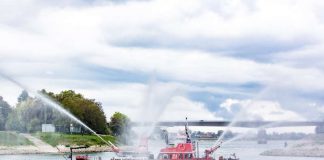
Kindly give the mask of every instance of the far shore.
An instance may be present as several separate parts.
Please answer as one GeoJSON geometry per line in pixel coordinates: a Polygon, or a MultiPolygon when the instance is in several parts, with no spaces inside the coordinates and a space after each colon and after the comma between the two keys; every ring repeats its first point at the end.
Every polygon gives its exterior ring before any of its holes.
{"type": "Polygon", "coordinates": [[[313,137],[312,137],[292,146],[287,148],[275,149],[265,151],[260,155],[267,156],[277,156],[296,157],[324,157],[324,144],[323,140],[324,135],[317,135],[313,137]]]}

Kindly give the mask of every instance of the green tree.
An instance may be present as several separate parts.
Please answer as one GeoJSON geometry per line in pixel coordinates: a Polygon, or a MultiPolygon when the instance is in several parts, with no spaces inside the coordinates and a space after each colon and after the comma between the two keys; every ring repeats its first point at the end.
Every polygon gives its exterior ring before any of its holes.
{"type": "Polygon", "coordinates": [[[129,118],[125,115],[119,112],[115,112],[111,118],[110,120],[109,127],[113,134],[113,135],[118,136],[123,135],[125,133],[129,131],[130,126],[130,122],[129,118]]]}
{"type": "Polygon", "coordinates": [[[126,144],[131,141],[126,140],[131,136],[130,120],[127,116],[119,112],[115,112],[111,118],[109,123],[109,127],[114,136],[117,136],[119,140],[119,142],[126,144]]]}
{"type": "Polygon", "coordinates": [[[30,111],[27,110],[30,108],[32,108],[33,100],[34,99],[27,99],[29,100],[19,102],[13,111],[9,114],[7,123],[6,124],[6,129],[11,130],[13,130],[21,132],[25,132],[27,131],[26,126],[28,124],[29,114],[30,111]]]}
{"type": "MultiPolygon", "coordinates": [[[[60,131],[67,132],[71,123],[76,127],[78,126],[72,119],[64,115],[41,100],[41,99],[30,97],[23,92],[18,100],[19,101],[13,112],[8,116],[8,121],[6,125],[7,129],[14,130],[22,132],[33,132],[41,130],[41,125],[45,123],[53,124],[60,127],[60,131]]],[[[54,94],[43,89],[39,92],[48,97],[54,101],[62,105],[65,109],[71,113],[77,118],[83,122],[92,129],[98,133],[103,134],[110,134],[108,127],[105,115],[102,109],[101,103],[97,102],[93,99],[86,98],[82,95],[71,90],[63,91],[58,94],[54,94]]]]}
{"type": "Polygon", "coordinates": [[[27,91],[25,90],[24,89],[20,95],[19,95],[18,99],[18,103],[23,102],[21,101],[26,101],[27,100],[29,96],[27,91]]]}
{"type": "Polygon", "coordinates": [[[58,117],[59,113],[47,105],[47,104],[36,98],[29,97],[29,98],[24,101],[19,102],[15,108],[8,117],[8,120],[6,124],[6,128],[9,130],[13,130],[21,132],[33,132],[40,131],[41,129],[41,125],[45,123],[54,123],[58,120],[59,116],[58,117]]]}
{"type": "Polygon", "coordinates": [[[47,95],[59,103],[67,110],[92,129],[101,134],[108,134],[109,132],[106,119],[101,103],[97,102],[93,99],[89,99],[84,97],[83,95],[79,93],[75,93],[73,90],[69,90],[63,91],[58,94],[54,94],[50,92],[46,92],[45,90],[41,90],[42,93],[47,95]]]}
{"type": "Polygon", "coordinates": [[[0,130],[4,130],[5,129],[5,125],[8,119],[9,114],[11,113],[12,109],[9,104],[5,101],[4,102],[3,97],[0,96],[0,130]]]}

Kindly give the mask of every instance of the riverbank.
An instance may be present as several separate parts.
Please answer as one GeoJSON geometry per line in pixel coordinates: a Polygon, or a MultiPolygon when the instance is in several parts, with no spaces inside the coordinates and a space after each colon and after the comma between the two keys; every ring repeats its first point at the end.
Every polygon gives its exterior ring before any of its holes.
{"type": "MultiPolygon", "coordinates": [[[[53,133],[43,133],[39,132],[34,134],[33,135],[33,136],[40,139],[50,145],[54,147],[61,145],[68,146],[66,147],[73,146],[101,146],[108,145],[98,137],[94,135],[80,134],[73,134],[53,133]]],[[[105,141],[109,141],[115,144],[116,142],[116,138],[112,136],[108,135],[101,135],[101,136],[105,141]]]]}
{"type": "MultiPolygon", "coordinates": [[[[28,146],[0,146],[0,155],[20,155],[27,154],[25,155],[32,154],[63,154],[71,152],[69,147],[61,146],[57,146],[55,152],[49,152],[46,150],[41,149],[35,146],[30,145],[28,146]]],[[[83,149],[74,150],[73,152],[76,153],[89,153],[108,152],[112,152],[111,148],[107,146],[90,146],[90,147],[83,149]]]]}
{"type": "Polygon", "coordinates": [[[32,145],[33,143],[23,136],[22,136],[19,134],[15,132],[0,131],[0,146],[21,146],[32,145]]]}
{"type": "MultiPolygon", "coordinates": [[[[46,133],[24,134],[18,134],[14,132],[2,132],[0,139],[0,155],[7,155],[30,154],[59,154],[66,153],[70,152],[70,147],[83,146],[88,147],[83,149],[74,150],[74,152],[86,153],[97,152],[110,152],[113,150],[98,137],[94,135],[77,135],[54,133],[46,133]]],[[[115,137],[107,135],[103,135],[102,138],[115,144],[115,137]]]]}
{"type": "Polygon", "coordinates": [[[269,150],[262,152],[261,155],[266,156],[280,156],[299,157],[324,157],[324,135],[318,135],[310,137],[290,147],[285,148],[281,148],[269,150]]]}

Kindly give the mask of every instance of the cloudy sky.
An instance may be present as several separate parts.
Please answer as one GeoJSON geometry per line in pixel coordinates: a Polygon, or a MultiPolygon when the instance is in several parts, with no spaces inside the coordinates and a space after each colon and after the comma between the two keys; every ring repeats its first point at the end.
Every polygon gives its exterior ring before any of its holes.
{"type": "MultiPolygon", "coordinates": [[[[316,0],[248,0],[244,1],[236,0],[121,0],[110,1],[106,0],[0,0],[0,70],[33,90],[45,89],[56,92],[70,88],[102,103],[107,116],[119,111],[127,114],[133,119],[141,119],[145,114],[148,119],[173,120],[183,120],[186,115],[193,120],[243,119],[248,120],[316,120],[323,119],[324,105],[324,2],[316,0]]],[[[13,106],[22,89],[0,76],[0,95],[13,106]]]]}

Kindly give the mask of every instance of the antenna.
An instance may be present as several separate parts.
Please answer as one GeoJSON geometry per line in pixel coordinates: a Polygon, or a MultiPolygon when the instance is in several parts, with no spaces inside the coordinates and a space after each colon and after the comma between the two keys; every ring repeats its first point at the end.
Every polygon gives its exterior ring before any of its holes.
{"type": "Polygon", "coordinates": [[[186,118],[185,131],[187,138],[186,139],[186,143],[191,143],[191,141],[188,131],[188,125],[187,116],[186,118]]]}

